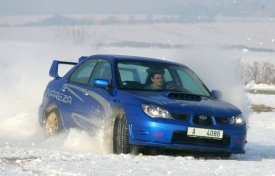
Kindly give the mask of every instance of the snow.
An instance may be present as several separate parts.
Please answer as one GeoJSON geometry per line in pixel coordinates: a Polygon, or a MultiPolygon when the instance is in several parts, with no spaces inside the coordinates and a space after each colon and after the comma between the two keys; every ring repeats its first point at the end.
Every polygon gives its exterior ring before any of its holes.
{"type": "MultiPolygon", "coordinates": [[[[3,142],[0,146],[0,174],[17,175],[114,175],[138,175],[142,174],[153,175],[189,175],[260,175],[275,175],[274,165],[275,163],[275,135],[275,123],[274,112],[266,112],[264,113],[254,113],[249,117],[250,122],[246,147],[246,154],[242,155],[234,155],[227,160],[216,158],[195,158],[191,155],[167,156],[163,155],[151,156],[144,156],[141,154],[137,156],[121,154],[117,155],[105,153],[94,147],[101,139],[94,139],[84,132],[73,129],[66,134],[59,136],[52,140],[44,141],[36,135],[42,135],[41,129],[37,128],[33,131],[29,131],[32,125],[34,128],[36,123],[28,124],[34,118],[26,114],[18,114],[16,117],[7,119],[1,123],[1,138],[3,142]]],[[[250,101],[257,104],[259,102],[268,105],[274,105],[275,101],[275,95],[246,94],[250,101]]]]}
{"type": "Polygon", "coordinates": [[[244,89],[251,90],[264,90],[275,91],[275,85],[269,84],[255,84],[254,81],[252,81],[244,87],[246,88],[244,89]]]}
{"type": "MultiPolygon", "coordinates": [[[[233,44],[242,44],[242,38],[237,34],[229,39],[227,35],[230,31],[226,30],[226,26],[231,26],[230,22],[221,24],[186,24],[185,28],[191,31],[198,29],[198,26],[214,26],[210,28],[201,28],[202,33],[198,32],[188,37],[179,33],[175,36],[170,30],[178,30],[182,24],[167,25],[163,24],[142,26],[142,25],[132,26],[114,27],[110,38],[114,40],[126,41],[127,39],[152,42],[158,37],[158,40],[167,41],[178,43],[182,40],[186,43],[199,44],[194,42],[199,35],[208,39],[211,43],[204,43],[204,46],[184,49],[137,48],[107,47],[97,48],[91,44],[75,45],[67,41],[54,40],[54,30],[49,28],[37,27],[26,28],[22,27],[0,28],[0,79],[1,83],[0,94],[1,115],[0,128],[0,175],[140,175],[144,174],[150,175],[275,175],[275,115],[275,111],[256,113],[251,110],[252,104],[261,104],[275,108],[275,95],[254,94],[244,93],[245,88],[268,89],[274,89],[273,85],[258,85],[251,83],[246,86],[240,85],[236,72],[240,58],[261,60],[263,57],[271,58],[275,55],[271,53],[261,53],[259,57],[257,53],[232,50],[223,51],[213,45],[218,41],[233,44]],[[147,156],[140,154],[136,156],[128,154],[113,155],[103,139],[104,131],[100,131],[93,136],[81,130],[72,129],[52,139],[44,140],[43,131],[37,120],[37,111],[42,99],[42,95],[47,83],[51,79],[48,75],[49,68],[53,59],[76,61],[81,55],[91,55],[97,53],[127,54],[163,58],[183,63],[190,67],[206,84],[211,89],[220,89],[224,95],[223,99],[240,108],[243,112],[249,125],[245,155],[233,155],[228,159],[196,157],[188,153],[180,153],[176,156],[168,155],[147,156]],[[206,32],[210,31],[221,31],[217,34],[221,40],[216,37],[211,41],[213,35],[206,32]],[[146,30],[152,31],[154,36],[144,35],[146,30]]],[[[262,25],[257,22],[253,27],[253,22],[238,24],[240,29],[239,33],[245,33],[251,26],[255,36],[258,36],[262,25]]],[[[265,39],[273,39],[268,34],[264,33],[265,39]]],[[[104,26],[105,31],[112,26],[104,26]]],[[[247,39],[244,44],[249,45],[247,39]]]]}

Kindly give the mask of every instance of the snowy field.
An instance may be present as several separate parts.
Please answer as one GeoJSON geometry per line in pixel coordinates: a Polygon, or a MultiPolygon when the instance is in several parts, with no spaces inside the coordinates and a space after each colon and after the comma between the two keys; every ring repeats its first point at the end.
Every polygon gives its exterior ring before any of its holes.
{"type": "MultiPolygon", "coordinates": [[[[256,113],[251,110],[252,106],[261,104],[275,108],[275,95],[252,94],[244,93],[244,86],[240,84],[238,73],[240,62],[258,61],[265,60],[274,62],[274,52],[243,52],[243,49],[222,49],[218,46],[233,45],[247,46],[247,48],[262,48],[275,49],[274,42],[274,31],[269,30],[275,26],[273,21],[266,20],[262,22],[226,22],[191,24],[178,24],[116,25],[99,27],[92,40],[81,44],[75,44],[71,41],[60,37],[57,33],[58,27],[0,27],[0,79],[1,83],[0,94],[1,111],[0,124],[0,175],[143,175],[259,175],[275,175],[275,113],[273,109],[269,112],[256,113]],[[37,121],[37,111],[42,99],[43,92],[50,78],[48,73],[52,60],[61,60],[76,61],[81,55],[90,55],[99,53],[120,54],[147,56],[176,61],[187,65],[201,78],[210,89],[217,89],[223,92],[223,100],[227,101],[238,107],[243,111],[249,126],[245,155],[233,155],[227,160],[216,158],[195,157],[186,153],[175,156],[167,155],[145,156],[141,154],[137,156],[129,155],[114,155],[108,150],[108,146],[103,146],[101,138],[104,131],[95,136],[90,136],[86,132],[73,129],[50,140],[43,140],[43,132],[37,121]],[[115,46],[107,44],[132,41],[168,44],[172,46],[179,44],[191,47],[174,48],[115,46]],[[105,45],[96,45],[102,41],[105,45]]],[[[265,88],[264,84],[259,87],[265,88]]]]}

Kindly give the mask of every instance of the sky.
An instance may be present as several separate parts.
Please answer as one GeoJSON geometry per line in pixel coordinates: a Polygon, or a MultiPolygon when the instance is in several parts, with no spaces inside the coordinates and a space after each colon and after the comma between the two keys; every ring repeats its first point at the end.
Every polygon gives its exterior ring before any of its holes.
{"type": "Polygon", "coordinates": [[[154,15],[158,14],[173,15],[179,15],[184,16],[188,15],[215,16],[221,14],[229,16],[275,16],[275,2],[272,0],[232,0],[228,1],[214,0],[169,0],[171,1],[163,0],[141,0],[137,1],[115,0],[77,0],[79,1],[71,0],[20,0],[22,1],[14,0],[0,0],[0,15],[29,15],[62,14],[139,14],[154,15]]]}

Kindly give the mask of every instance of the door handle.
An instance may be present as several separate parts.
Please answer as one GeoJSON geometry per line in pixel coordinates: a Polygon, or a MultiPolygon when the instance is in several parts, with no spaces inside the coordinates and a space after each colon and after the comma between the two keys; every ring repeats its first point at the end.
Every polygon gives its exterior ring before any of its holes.
{"type": "Polygon", "coordinates": [[[90,92],[91,91],[87,91],[86,93],[85,91],[85,95],[88,96],[90,92]]]}
{"type": "Polygon", "coordinates": [[[64,87],[61,89],[63,93],[64,92],[65,92],[67,88],[68,87],[64,87]]]}

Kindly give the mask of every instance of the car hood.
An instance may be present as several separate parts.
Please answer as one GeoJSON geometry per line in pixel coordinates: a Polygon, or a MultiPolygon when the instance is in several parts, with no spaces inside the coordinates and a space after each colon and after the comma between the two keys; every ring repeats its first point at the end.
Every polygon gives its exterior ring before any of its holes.
{"type": "Polygon", "coordinates": [[[238,108],[234,106],[229,103],[219,100],[213,99],[210,97],[202,97],[197,95],[193,95],[181,93],[169,92],[137,91],[126,91],[141,100],[144,103],[156,105],[165,109],[171,112],[177,113],[200,114],[206,114],[215,116],[226,117],[230,117],[234,115],[240,114],[242,112],[238,108]]]}

